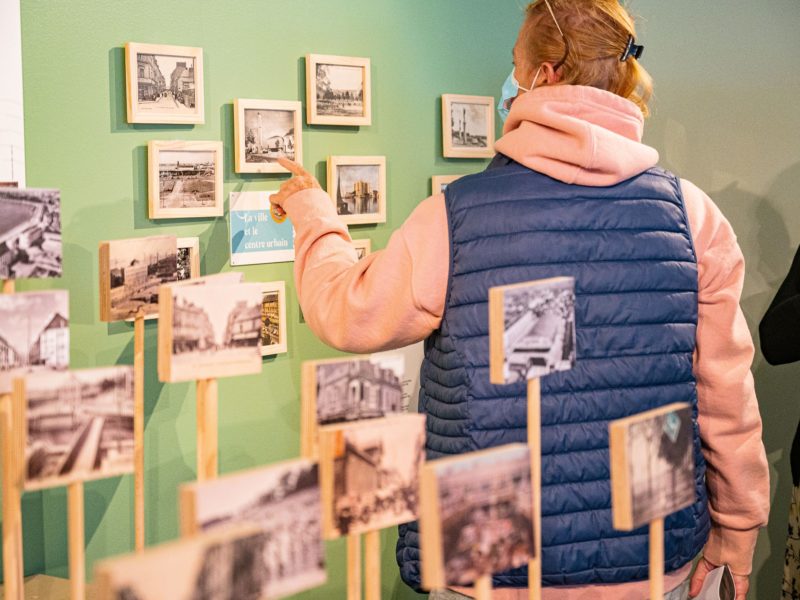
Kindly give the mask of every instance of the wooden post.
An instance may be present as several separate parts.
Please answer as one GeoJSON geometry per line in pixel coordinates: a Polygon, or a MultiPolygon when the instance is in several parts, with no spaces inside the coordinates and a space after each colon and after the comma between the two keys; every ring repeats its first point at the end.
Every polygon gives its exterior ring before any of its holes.
{"type": "Polygon", "coordinates": [[[528,444],[531,462],[531,480],[533,535],[535,556],[529,561],[529,600],[541,600],[542,575],[541,560],[542,547],[541,540],[541,390],[539,378],[528,380],[527,391],[527,409],[528,419],[527,428],[528,444]]]}
{"type": "Polygon", "coordinates": [[[11,294],[15,293],[15,280],[4,280],[2,286],[2,293],[7,294],[11,294]]]}
{"type": "Polygon", "coordinates": [[[134,520],[135,548],[137,552],[143,551],[145,546],[144,473],[145,468],[144,461],[144,374],[145,370],[144,359],[144,328],[145,322],[144,315],[142,311],[135,317],[134,324],[134,520]]]}
{"type": "Polygon", "coordinates": [[[67,488],[68,520],[68,537],[69,565],[71,600],[85,600],[85,556],[84,533],[84,486],[82,482],[71,483],[67,488]]]}
{"type": "Polygon", "coordinates": [[[474,588],[475,594],[475,600],[491,600],[492,594],[492,575],[485,575],[476,580],[474,588]]]}
{"type": "Polygon", "coordinates": [[[348,534],[347,539],[347,600],[361,600],[361,538],[359,534],[348,534]]]}
{"type": "Polygon", "coordinates": [[[663,600],[664,590],[664,518],[654,520],[650,523],[649,550],[650,565],[649,566],[649,583],[650,589],[649,600],[663,600]]]}
{"type": "Polygon", "coordinates": [[[197,481],[203,481],[216,478],[218,471],[218,385],[216,379],[197,380],[197,481]]]}
{"type": "MultiPolygon", "coordinates": [[[[2,481],[3,547],[3,556],[5,600],[24,600],[23,547],[21,502],[23,480],[24,456],[24,441],[21,435],[24,425],[24,405],[25,401],[24,380],[15,380],[14,385],[14,393],[0,395],[0,415],[2,429],[0,433],[2,448],[3,477],[2,481]]],[[[5,281],[4,290],[9,282],[5,281]]]]}
{"type": "Polygon", "coordinates": [[[365,535],[365,596],[366,600],[381,600],[381,563],[380,554],[381,550],[380,539],[380,531],[369,531],[365,535]]]}

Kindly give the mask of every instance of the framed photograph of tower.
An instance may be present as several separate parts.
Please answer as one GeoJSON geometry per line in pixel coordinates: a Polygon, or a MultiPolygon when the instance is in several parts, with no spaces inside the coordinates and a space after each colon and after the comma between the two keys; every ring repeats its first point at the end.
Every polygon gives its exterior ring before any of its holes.
{"type": "Polygon", "coordinates": [[[372,124],[371,113],[371,91],[370,58],[364,58],[310,54],[306,55],[306,65],[307,123],[317,125],[367,126],[372,124]]]}
{"type": "Polygon", "coordinates": [[[127,123],[176,124],[204,124],[203,65],[203,52],[201,48],[149,44],[129,42],[125,47],[126,80],[127,88],[127,123]]]}
{"type": "Polygon", "coordinates": [[[235,169],[236,173],[284,173],[288,171],[277,163],[278,158],[285,157],[302,165],[302,104],[298,101],[235,99],[234,103],[235,169]]]}
{"type": "Polygon", "coordinates": [[[492,158],[494,154],[495,131],[494,108],[495,102],[493,97],[457,95],[453,94],[444,94],[442,99],[443,155],[447,158],[492,158]]]}
{"type": "Polygon", "coordinates": [[[337,212],[345,224],[373,224],[386,222],[386,158],[382,156],[330,156],[328,160],[327,177],[327,189],[336,206],[337,212]]]}

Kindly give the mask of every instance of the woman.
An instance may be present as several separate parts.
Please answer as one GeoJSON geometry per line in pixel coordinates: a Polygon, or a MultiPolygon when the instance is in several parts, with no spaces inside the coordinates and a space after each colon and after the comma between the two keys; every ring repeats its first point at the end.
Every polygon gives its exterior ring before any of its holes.
{"type": "MultiPolygon", "coordinates": [[[[289,215],[296,229],[296,285],[307,323],[329,345],[352,352],[371,352],[427,340],[421,375],[420,410],[427,413],[427,457],[434,458],[526,439],[525,384],[497,387],[488,385],[488,288],[559,275],[576,277],[577,367],[542,380],[543,516],[543,599],[641,599],[647,597],[647,532],[620,533],[611,526],[607,421],[680,400],[697,408],[694,432],[697,503],[666,520],[665,587],[671,598],[685,598],[693,558],[702,551],[704,556],[691,582],[691,594],[697,594],[709,569],[727,562],[736,576],[739,599],[745,599],[756,537],[768,514],[768,474],[751,371],[753,343],[738,305],[744,272],[742,255],[731,227],[714,203],[694,185],[656,167],[658,153],[640,142],[652,82],[639,63],[633,21],[616,0],[552,0],[530,4],[514,50],[515,68],[503,92],[512,103],[493,165],[483,173],[465,177],[420,204],[383,250],[357,263],[347,230],[313,177],[292,163],[282,163],[296,174],[272,200],[289,215]]],[[[401,527],[397,553],[403,579],[413,587],[420,585],[417,524],[401,527]]],[[[495,598],[526,598],[527,572],[522,569],[494,577],[495,598]]]]}

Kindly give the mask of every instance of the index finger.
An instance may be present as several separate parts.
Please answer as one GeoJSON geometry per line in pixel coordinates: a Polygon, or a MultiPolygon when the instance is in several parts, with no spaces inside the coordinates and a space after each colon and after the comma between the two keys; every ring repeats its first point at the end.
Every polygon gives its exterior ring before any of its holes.
{"type": "Polygon", "coordinates": [[[292,173],[293,175],[300,176],[310,175],[302,166],[295,162],[285,157],[279,157],[278,161],[280,165],[292,173]]]}

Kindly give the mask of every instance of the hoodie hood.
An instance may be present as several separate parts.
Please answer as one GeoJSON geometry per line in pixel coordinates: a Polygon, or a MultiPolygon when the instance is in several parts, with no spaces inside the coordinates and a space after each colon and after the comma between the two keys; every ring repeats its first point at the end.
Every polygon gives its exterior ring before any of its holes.
{"type": "Polygon", "coordinates": [[[641,142],[643,132],[644,118],[640,109],[632,102],[613,93],[587,86],[556,85],[537,88],[517,98],[513,103],[504,128],[504,135],[495,145],[496,151],[531,169],[566,183],[590,186],[611,186],[641,173],[656,165],[659,159],[658,151],[641,142]]]}

